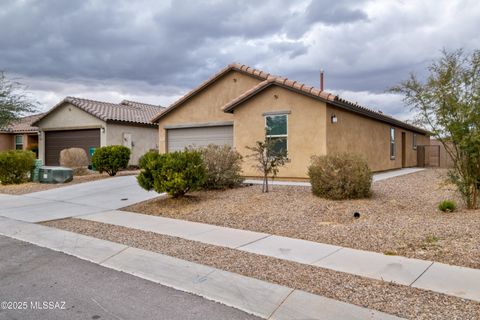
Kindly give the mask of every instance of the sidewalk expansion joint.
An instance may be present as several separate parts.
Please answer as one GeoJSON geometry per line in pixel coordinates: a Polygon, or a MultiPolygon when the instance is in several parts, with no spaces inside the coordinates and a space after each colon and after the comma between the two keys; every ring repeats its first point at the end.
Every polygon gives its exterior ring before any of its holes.
{"type": "Polygon", "coordinates": [[[295,290],[296,292],[296,289],[292,289],[290,292],[280,303],[272,312],[268,317],[267,320],[271,319],[272,317],[277,311],[285,302],[291,295],[295,290]]]}
{"type": "Polygon", "coordinates": [[[415,282],[427,272],[434,263],[433,261],[420,275],[416,278],[415,279],[413,282],[408,285],[409,286],[411,287],[415,282]]]}
{"type": "Polygon", "coordinates": [[[112,255],[99,262],[98,264],[101,265],[110,259],[118,255],[128,249],[132,247],[126,246],[126,247],[112,255]]]}
{"type": "Polygon", "coordinates": [[[336,253],[342,250],[343,249],[345,248],[341,247],[340,248],[328,254],[327,255],[309,263],[307,264],[312,265],[313,265],[321,261],[326,258],[331,256],[336,253]]]}
{"type": "Polygon", "coordinates": [[[258,239],[254,240],[249,242],[236,247],[233,249],[238,249],[248,245],[252,244],[256,242],[267,238],[273,236],[270,234],[268,235],[267,235],[258,239]]]}

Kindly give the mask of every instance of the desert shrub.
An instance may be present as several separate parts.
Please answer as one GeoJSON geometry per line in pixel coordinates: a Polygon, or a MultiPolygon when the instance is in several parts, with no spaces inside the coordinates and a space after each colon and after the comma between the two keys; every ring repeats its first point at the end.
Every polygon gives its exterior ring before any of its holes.
{"type": "Polygon", "coordinates": [[[149,152],[142,156],[139,162],[141,172],[137,178],[139,185],[146,190],[154,190],[159,193],[167,192],[170,195],[175,198],[183,196],[188,192],[198,190],[204,184],[206,173],[201,154],[197,151],[191,150],[186,150],[181,152],[175,152],[163,154],[159,154],[155,152],[149,152]]]}
{"type": "Polygon", "coordinates": [[[97,170],[101,173],[106,172],[111,176],[115,176],[118,171],[127,167],[129,162],[131,153],[130,149],[124,146],[116,145],[110,146],[103,147],[96,149],[92,157],[92,163],[96,170],[97,170]]]}
{"type": "Polygon", "coordinates": [[[345,153],[323,156],[313,156],[311,164],[308,169],[308,173],[312,187],[313,194],[322,197],[335,200],[346,199],[352,199],[369,197],[371,193],[372,174],[365,160],[361,157],[357,155],[345,153]]]}
{"type": "Polygon", "coordinates": [[[439,210],[443,211],[444,212],[451,212],[455,211],[456,207],[456,205],[454,201],[447,200],[443,200],[438,206],[439,210]]]}
{"type": "Polygon", "coordinates": [[[241,176],[241,172],[242,156],[230,146],[226,145],[221,146],[212,144],[205,147],[198,149],[202,156],[206,172],[206,177],[202,188],[209,189],[219,189],[232,188],[238,186],[243,182],[243,178],[241,176]]]}
{"type": "Polygon", "coordinates": [[[88,171],[87,167],[89,163],[89,160],[86,151],[82,148],[69,148],[61,151],[60,153],[60,157],[59,161],[61,166],[67,167],[73,169],[75,175],[85,175],[88,171]]]}
{"type": "Polygon", "coordinates": [[[36,157],[34,153],[30,151],[14,150],[10,151],[0,152],[0,180],[1,184],[17,184],[25,182],[29,180],[29,174],[34,167],[36,157]]]}

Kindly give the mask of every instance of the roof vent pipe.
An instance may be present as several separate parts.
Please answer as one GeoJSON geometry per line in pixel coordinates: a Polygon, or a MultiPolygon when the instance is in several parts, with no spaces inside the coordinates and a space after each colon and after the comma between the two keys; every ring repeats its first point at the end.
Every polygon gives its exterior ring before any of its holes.
{"type": "Polygon", "coordinates": [[[320,91],[324,91],[324,72],[322,68],[320,71],[320,91]]]}

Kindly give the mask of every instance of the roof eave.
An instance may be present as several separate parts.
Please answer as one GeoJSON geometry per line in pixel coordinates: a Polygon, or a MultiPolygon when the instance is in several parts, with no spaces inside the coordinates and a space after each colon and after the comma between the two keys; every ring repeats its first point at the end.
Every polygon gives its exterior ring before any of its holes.
{"type": "Polygon", "coordinates": [[[199,92],[212,84],[227,73],[233,70],[260,80],[264,80],[264,77],[270,76],[270,74],[266,73],[262,76],[260,74],[250,73],[240,67],[236,64],[230,64],[218,72],[199,86],[189,92],[181,98],[168,107],[163,110],[153,118],[152,118],[151,122],[156,123],[163,117],[170,112],[175,109],[179,106],[193,97],[199,92]]]}
{"type": "Polygon", "coordinates": [[[234,109],[239,105],[250,99],[250,98],[269,87],[273,85],[279,86],[288,90],[308,96],[321,101],[335,106],[357,114],[363,115],[369,118],[372,118],[376,120],[403,128],[420,134],[429,135],[429,132],[423,129],[410,125],[399,120],[364,110],[361,108],[353,108],[350,104],[337,100],[339,99],[330,100],[314,94],[310,94],[307,92],[276,82],[269,82],[261,86],[260,86],[255,90],[241,99],[230,104],[223,108],[223,111],[229,113],[233,113],[234,109]]]}

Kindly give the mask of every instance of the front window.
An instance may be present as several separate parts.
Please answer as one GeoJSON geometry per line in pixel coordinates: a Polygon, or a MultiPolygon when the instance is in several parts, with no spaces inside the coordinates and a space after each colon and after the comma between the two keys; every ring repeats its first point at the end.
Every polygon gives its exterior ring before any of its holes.
{"type": "Polygon", "coordinates": [[[269,115],[265,116],[265,121],[267,138],[271,141],[274,141],[274,149],[276,153],[282,153],[287,152],[288,146],[287,142],[288,130],[287,131],[288,123],[288,118],[286,114],[280,115],[269,115]]]}
{"type": "Polygon", "coordinates": [[[395,128],[391,128],[390,131],[390,159],[393,160],[394,160],[396,156],[396,152],[395,135],[395,128]]]}
{"type": "Polygon", "coordinates": [[[18,150],[22,150],[23,148],[23,135],[16,135],[15,138],[15,149],[18,150]]]}
{"type": "Polygon", "coordinates": [[[416,151],[417,147],[417,134],[414,133],[413,136],[413,149],[415,149],[416,151]]]}

